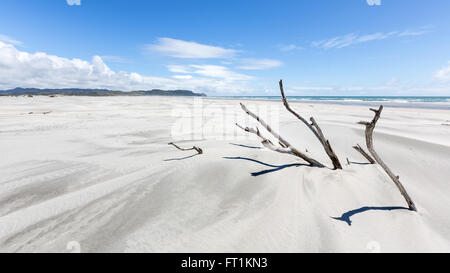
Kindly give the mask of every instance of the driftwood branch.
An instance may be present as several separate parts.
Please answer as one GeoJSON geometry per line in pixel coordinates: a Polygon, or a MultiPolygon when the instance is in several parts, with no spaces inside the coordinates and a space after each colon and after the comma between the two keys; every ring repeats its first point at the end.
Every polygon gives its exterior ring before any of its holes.
{"type": "Polygon", "coordinates": [[[399,176],[395,175],[389,168],[381,159],[374,149],[373,142],[373,132],[375,128],[376,124],[380,117],[383,108],[382,104],[379,109],[375,109],[371,108],[370,110],[374,112],[375,116],[371,122],[366,122],[362,121],[358,123],[365,126],[365,132],[366,144],[368,149],[375,161],[379,164],[392,180],[398,188],[401,193],[405,199],[408,205],[409,209],[413,211],[417,211],[416,207],[414,203],[406,191],[406,190],[399,180],[399,176]]]}
{"type": "Polygon", "coordinates": [[[261,143],[267,148],[273,151],[294,155],[295,155],[292,151],[292,150],[286,147],[278,147],[273,144],[272,141],[271,141],[263,136],[260,132],[258,128],[256,126],[256,129],[252,128],[246,127],[245,128],[237,123],[236,122],[236,126],[247,132],[252,133],[256,135],[263,140],[262,141],[261,143]]]}
{"type": "Polygon", "coordinates": [[[353,148],[364,156],[371,164],[375,164],[376,163],[374,159],[358,144],[356,145],[358,146],[353,146],[353,148]]]}
{"type": "Polygon", "coordinates": [[[289,104],[285,95],[282,80],[280,80],[279,85],[283,103],[286,109],[301,121],[311,130],[322,145],[325,151],[331,160],[335,169],[342,169],[342,166],[337,156],[333,150],[329,142],[325,137],[321,129],[318,124],[313,117],[310,118],[311,124],[304,118],[299,114],[292,109],[289,104]]]}
{"type": "Polygon", "coordinates": [[[167,144],[170,145],[171,145],[178,149],[182,151],[186,151],[193,150],[197,151],[198,154],[202,154],[203,152],[204,151],[200,148],[196,146],[194,146],[191,148],[182,148],[176,145],[175,143],[171,142],[167,144]]]}
{"type": "Polygon", "coordinates": [[[272,144],[272,142],[268,139],[263,136],[260,132],[257,126],[256,129],[252,128],[246,127],[245,128],[237,123],[236,122],[236,126],[243,130],[247,132],[252,133],[258,136],[259,137],[264,141],[266,141],[272,144]]]}
{"type": "Polygon", "coordinates": [[[279,142],[279,145],[283,147],[284,148],[288,148],[281,142],[279,142]]]}
{"type": "Polygon", "coordinates": [[[256,120],[270,133],[279,141],[281,147],[276,147],[273,143],[261,136],[261,135],[258,129],[244,128],[238,125],[242,129],[248,132],[253,133],[264,139],[263,140],[262,144],[266,147],[272,150],[279,152],[291,154],[303,159],[311,165],[321,167],[325,167],[323,164],[311,158],[304,154],[294,147],[277,133],[273,131],[273,130],[266,122],[249,110],[247,108],[244,104],[240,104],[244,112],[256,120]]]}

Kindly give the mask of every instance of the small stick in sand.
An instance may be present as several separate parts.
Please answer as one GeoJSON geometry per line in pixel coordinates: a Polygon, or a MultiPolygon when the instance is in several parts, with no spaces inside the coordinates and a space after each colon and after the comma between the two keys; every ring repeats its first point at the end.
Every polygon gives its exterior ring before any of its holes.
{"type": "Polygon", "coordinates": [[[408,205],[409,209],[413,211],[418,211],[414,203],[406,191],[406,190],[399,180],[399,176],[396,176],[382,160],[376,152],[373,145],[373,132],[375,128],[376,124],[380,117],[383,108],[382,104],[379,109],[375,109],[371,108],[370,110],[374,112],[375,116],[371,122],[366,122],[362,121],[357,124],[365,125],[365,132],[366,144],[369,151],[373,157],[375,161],[379,164],[392,180],[398,188],[401,193],[405,199],[408,205]]]}
{"type": "Polygon", "coordinates": [[[194,146],[191,148],[182,148],[176,145],[175,143],[171,142],[167,144],[170,145],[171,145],[175,147],[180,150],[185,151],[193,150],[197,151],[198,154],[202,154],[203,152],[204,151],[200,148],[196,146],[194,146]]]}
{"type": "Polygon", "coordinates": [[[353,146],[353,148],[362,154],[371,164],[375,164],[376,163],[374,159],[361,147],[360,146],[358,143],[357,146],[353,146]]]}

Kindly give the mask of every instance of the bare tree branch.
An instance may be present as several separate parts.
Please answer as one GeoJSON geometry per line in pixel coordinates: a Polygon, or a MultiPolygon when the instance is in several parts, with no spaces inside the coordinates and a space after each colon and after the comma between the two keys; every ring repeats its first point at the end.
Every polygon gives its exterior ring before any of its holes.
{"type": "Polygon", "coordinates": [[[278,147],[274,145],[271,141],[263,136],[262,135],[257,127],[255,128],[257,129],[246,127],[245,128],[237,123],[236,122],[236,126],[247,132],[252,133],[256,135],[262,139],[262,141],[261,143],[267,148],[273,151],[294,155],[296,156],[297,155],[293,153],[292,150],[286,147],[278,147]]]}
{"type": "MultiPolygon", "coordinates": [[[[266,147],[274,148],[279,152],[283,151],[285,153],[290,153],[297,156],[301,158],[312,165],[320,167],[325,167],[323,164],[307,156],[295,148],[288,142],[279,135],[278,133],[274,132],[272,128],[263,120],[246,108],[248,107],[241,103],[241,108],[250,116],[256,120],[285,147],[276,148],[269,140],[266,144],[263,143],[266,147]]],[[[261,137],[259,131],[260,130],[255,130],[247,127],[247,128],[243,129],[248,132],[254,133],[261,137]]],[[[244,128],[238,125],[242,129],[244,128]]]]}
{"type": "Polygon", "coordinates": [[[298,156],[289,148],[285,148],[276,146],[269,141],[265,140],[261,142],[265,147],[273,151],[275,151],[281,153],[290,154],[296,156],[298,156]]]}
{"type": "Polygon", "coordinates": [[[358,143],[357,146],[353,146],[353,148],[363,155],[371,164],[375,164],[376,163],[374,159],[361,147],[360,146],[358,143]]]}
{"type": "Polygon", "coordinates": [[[299,114],[292,109],[289,104],[285,95],[282,80],[280,80],[279,85],[283,103],[286,109],[305,124],[314,134],[319,141],[322,145],[325,151],[331,160],[335,169],[342,169],[342,166],[337,156],[333,150],[329,142],[325,137],[322,131],[317,123],[312,116],[310,119],[311,124],[304,118],[299,114]]]}
{"type": "Polygon", "coordinates": [[[186,151],[193,150],[197,151],[198,154],[202,154],[203,152],[204,151],[200,148],[196,146],[194,146],[191,148],[182,148],[176,145],[175,143],[171,142],[167,144],[170,145],[171,145],[182,151],[186,151]]]}
{"type": "Polygon", "coordinates": [[[246,127],[245,128],[237,123],[236,122],[236,126],[243,130],[247,132],[252,133],[256,135],[262,139],[264,141],[266,141],[272,144],[272,142],[261,134],[257,126],[256,129],[252,128],[246,127]]]}
{"type": "Polygon", "coordinates": [[[371,122],[359,122],[359,124],[365,125],[365,132],[366,144],[369,151],[373,157],[375,161],[379,164],[392,180],[398,188],[401,193],[405,199],[408,205],[409,209],[413,211],[417,211],[416,207],[414,203],[406,191],[406,190],[399,180],[399,176],[395,175],[389,168],[381,159],[374,149],[373,144],[373,132],[375,128],[376,124],[380,117],[383,108],[382,104],[378,109],[369,109],[374,112],[375,112],[375,116],[371,122]]]}
{"type": "Polygon", "coordinates": [[[279,145],[284,148],[288,148],[281,142],[279,142],[279,145]]]}

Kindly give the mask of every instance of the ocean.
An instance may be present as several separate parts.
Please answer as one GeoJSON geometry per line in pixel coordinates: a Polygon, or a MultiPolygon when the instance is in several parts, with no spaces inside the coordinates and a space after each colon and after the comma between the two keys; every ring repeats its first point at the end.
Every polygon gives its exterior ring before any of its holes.
{"type": "MultiPolygon", "coordinates": [[[[414,108],[437,109],[450,110],[450,96],[288,96],[288,100],[291,102],[302,102],[315,103],[332,104],[349,105],[372,106],[381,104],[387,107],[408,108],[414,108]]],[[[242,99],[247,99],[279,101],[281,100],[281,96],[210,96],[210,98],[242,99]]]]}

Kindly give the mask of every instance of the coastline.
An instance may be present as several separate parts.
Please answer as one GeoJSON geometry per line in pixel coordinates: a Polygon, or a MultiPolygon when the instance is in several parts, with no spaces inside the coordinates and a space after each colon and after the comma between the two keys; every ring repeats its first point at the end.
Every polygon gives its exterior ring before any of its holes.
{"type": "MultiPolygon", "coordinates": [[[[392,101],[388,100],[381,100],[365,101],[358,99],[352,99],[352,97],[343,97],[347,100],[333,100],[328,97],[324,98],[319,96],[315,99],[312,97],[299,98],[298,96],[288,96],[289,103],[302,104],[317,104],[341,106],[355,106],[376,107],[380,105],[389,108],[395,108],[399,109],[403,108],[408,109],[441,110],[450,111],[450,97],[437,97],[446,99],[446,102],[426,102],[408,101],[404,98],[403,102],[398,102],[398,100],[402,100],[402,97],[392,97],[392,101]]],[[[64,94],[51,95],[53,97],[83,97],[102,98],[125,97],[143,97],[166,98],[182,98],[187,99],[198,98],[212,100],[250,101],[265,102],[281,102],[281,97],[241,96],[230,97],[228,96],[193,96],[173,95],[169,96],[159,95],[133,96],[124,95],[102,96],[69,95],[64,94]]],[[[0,95],[0,98],[4,98],[13,97],[18,98],[23,96],[0,95]]],[[[45,95],[40,94],[36,95],[32,97],[49,97],[50,95],[45,95]]],[[[422,97],[425,98],[433,98],[431,97],[422,97]]],[[[403,97],[405,98],[412,98],[410,97],[403,97]]]]}
{"type": "MultiPolygon", "coordinates": [[[[450,110],[450,97],[446,97],[448,100],[448,102],[406,102],[384,101],[363,101],[359,100],[347,101],[334,100],[308,99],[298,99],[298,97],[292,97],[288,96],[289,103],[320,104],[334,105],[357,106],[368,106],[370,107],[382,105],[389,108],[427,109],[446,110],[450,110]]],[[[267,98],[255,96],[256,97],[247,96],[237,97],[213,96],[209,96],[204,99],[212,99],[235,100],[264,101],[276,101],[281,102],[281,97],[267,97],[267,98]]],[[[400,97],[395,97],[395,99],[402,98],[400,97]]]]}

